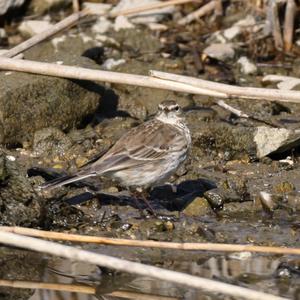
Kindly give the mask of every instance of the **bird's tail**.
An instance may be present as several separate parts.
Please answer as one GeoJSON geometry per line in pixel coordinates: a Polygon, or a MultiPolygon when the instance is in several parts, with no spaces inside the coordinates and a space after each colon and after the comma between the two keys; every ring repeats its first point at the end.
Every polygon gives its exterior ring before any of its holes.
{"type": "Polygon", "coordinates": [[[67,184],[81,180],[95,175],[96,174],[90,173],[88,174],[77,174],[64,176],[56,179],[51,180],[39,186],[39,189],[50,189],[66,185],[67,184]]]}

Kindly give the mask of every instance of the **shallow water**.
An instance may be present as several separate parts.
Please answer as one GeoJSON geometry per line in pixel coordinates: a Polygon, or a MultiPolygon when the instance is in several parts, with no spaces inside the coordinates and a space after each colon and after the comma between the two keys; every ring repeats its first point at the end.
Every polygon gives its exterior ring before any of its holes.
{"type": "MultiPolygon", "coordinates": [[[[0,281],[1,285],[10,285],[18,286],[22,285],[22,289],[7,287],[0,287],[0,299],[57,300],[64,300],[123,299],[158,299],[162,300],[173,299],[187,299],[191,300],[202,299],[206,300],[225,299],[233,299],[219,295],[206,294],[201,291],[179,286],[175,284],[150,278],[131,275],[114,271],[83,263],[73,262],[63,259],[50,257],[20,250],[7,250],[6,259],[2,261],[2,273],[0,281]],[[51,286],[36,286],[41,283],[51,284],[51,286]],[[24,289],[29,286],[32,290],[24,289]]],[[[175,250],[167,250],[104,246],[98,246],[91,249],[92,251],[124,258],[158,266],[199,276],[263,291],[269,293],[284,296],[291,299],[300,299],[300,262],[297,257],[287,256],[259,254],[245,252],[239,253],[222,254],[197,251],[192,251],[188,253],[175,250]]]]}

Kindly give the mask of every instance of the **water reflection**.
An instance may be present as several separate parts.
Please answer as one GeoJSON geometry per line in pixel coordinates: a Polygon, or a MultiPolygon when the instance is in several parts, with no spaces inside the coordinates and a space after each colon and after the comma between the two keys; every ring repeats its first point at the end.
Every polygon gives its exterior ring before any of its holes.
{"type": "MultiPolygon", "coordinates": [[[[160,281],[145,277],[138,277],[83,263],[73,262],[63,259],[48,257],[41,257],[38,264],[33,262],[34,267],[38,269],[39,281],[36,276],[31,278],[32,271],[28,269],[28,274],[20,276],[13,272],[2,274],[3,278],[0,279],[0,299],[5,286],[7,296],[12,296],[2,299],[55,300],[137,299],[142,300],[175,300],[179,299],[198,300],[207,300],[228,299],[230,298],[218,295],[204,295],[202,291],[186,288],[164,281],[160,281]],[[24,293],[18,293],[18,297],[8,291],[13,291],[18,289],[28,292],[24,293]],[[28,293],[29,289],[33,293],[28,293]]],[[[191,252],[187,255],[174,251],[170,251],[158,256],[168,258],[162,259],[157,263],[163,267],[235,284],[295,299],[299,299],[300,293],[297,288],[300,284],[300,275],[297,268],[300,264],[297,260],[292,261],[285,257],[253,254],[245,252],[226,255],[213,255],[203,252],[191,252]],[[292,265],[296,266],[295,272],[286,273],[281,267],[288,268],[292,265]]],[[[32,260],[34,256],[30,252],[28,257],[32,260]]],[[[13,263],[14,272],[17,266],[13,263]]],[[[110,246],[105,249],[110,252],[110,246]]],[[[145,257],[145,251],[142,256],[145,257]]]]}

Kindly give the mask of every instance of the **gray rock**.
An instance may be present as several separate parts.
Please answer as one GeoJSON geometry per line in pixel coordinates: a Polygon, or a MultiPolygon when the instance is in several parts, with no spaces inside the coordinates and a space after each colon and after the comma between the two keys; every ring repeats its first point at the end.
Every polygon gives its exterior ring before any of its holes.
{"type": "Polygon", "coordinates": [[[36,224],[39,220],[40,214],[40,204],[41,200],[33,188],[28,178],[25,170],[15,161],[7,159],[6,154],[0,149],[0,182],[1,186],[0,193],[0,206],[1,204],[0,221],[0,225],[23,225],[27,226],[32,224],[36,224]]]}
{"type": "Polygon", "coordinates": [[[58,156],[63,156],[67,150],[71,148],[73,144],[71,139],[64,133],[60,130],[56,128],[45,128],[35,132],[33,142],[33,153],[38,156],[45,155],[54,154],[58,156]]]}
{"type": "MultiPolygon", "coordinates": [[[[170,6],[164,8],[154,9],[150,11],[131,14],[130,13],[129,18],[135,23],[146,24],[151,23],[158,22],[162,20],[166,14],[172,14],[175,10],[174,6],[170,6]]],[[[139,6],[149,5],[157,3],[159,3],[162,1],[154,0],[122,0],[112,9],[112,13],[116,13],[125,10],[135,8],[139,6]]]]}
{"type": "Polygon", "coordinates": [[[210,57],[224,61],[228,59],[232,59],[234,57],[235,53],[235,52],[231,44],[227,44],[215,43],[216,44],[212,44],[203,50],[204,53],[210,57]]]}
{"type": "Polygon", "coordinates": [[[254,140],[256,144],[257,150],[257,157],[261,158],[272,153],[280,153],[292,148],[300,145],[300,132],[298,131],[282,128],[272,128],[264,126],[259,126],[256,130],[254,134],[254,140]]]}
{"type": "Polygon", "coordinates": [[[33,13],[39,14],[43,14],[48,11],[51,10],[63,8],[70,6],[72,2],[71,0],[46,0],[48,1],[42,0],[31,0],[30,3],[30,9],[31,9],[33,13]]]}
{"type": "Polygon", "coordinates": [[[255,74],[257,72],[257,68],[255,64],[250,61],[247,57],[243,56],[238,59],[237,63],[240,64],[241,68],[241,72],[245,74],[246,75],[255,74]]]}
{"type": "Polygon", "coordinates": [[[0,15],[4,15],[7,11],[20,6],[26,1],[24,0],[0,0],[0,15]]]}
{"type": "MultiPolygon", "coordinates": [[[[14,72],[0,72],[0,143],[13,144],[17,144],[27,142],[32,143],[32,138],[35,131],[47,127],[56,127],[66,131],[80,124],[84,117],[95,112],[99,104],[102,87],[96,83],[45,76],[14,72]]],[[[87,67],[92,68],[98,68],[98,65],[88,58],[81,56],[83,52],[93,46],[93,42],[84,43],[78,35],[77,37],[67,37],[55,47],[49,42],[38,45],[25,53],[25,58],[39,61],[58,62],[70,65],[87,67]]]]}
{"type": "Polygon", "coordinates": [[[27,37],[30,37],[37,34],[49,29],[50,27],[51,29],[52,25],[49,21],[39,20],[26,20],[22,22],[18,28],[21,34],[27,37]]]}

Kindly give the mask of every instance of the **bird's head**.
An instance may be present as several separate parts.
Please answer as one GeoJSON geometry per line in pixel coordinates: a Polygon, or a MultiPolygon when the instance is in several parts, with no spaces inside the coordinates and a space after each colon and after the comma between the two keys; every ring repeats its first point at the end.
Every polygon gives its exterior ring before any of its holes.
{"type": "Polygon", "coordinates": [[[181,107],[174,101],[172,100],[166,100],[162,102],[161,102],[158,107],[158,111],[155,117],[161,121],[168,123],[175,123],[180,120],[181,120],[183,116],[181,107]]]}

